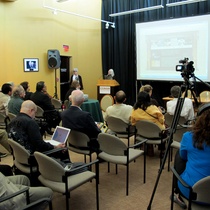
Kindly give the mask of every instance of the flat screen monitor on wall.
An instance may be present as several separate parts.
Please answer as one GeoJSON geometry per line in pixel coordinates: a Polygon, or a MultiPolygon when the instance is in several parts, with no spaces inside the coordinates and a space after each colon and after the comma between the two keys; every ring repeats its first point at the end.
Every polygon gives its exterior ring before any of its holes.
{"type": "Polygon", "coordinates": [[[209,42],[210,38],[210,15],[204,15],[200,16],[197,16],[160,21],[141,23],[136,23],[136,29],[137,73],[137,80],[154,80],[177,81],[182,81],[183,79],[180,72],[176,70],[176,65],[179,65],[179,60],[183,60],[185,58],[189,58],[189,61],[193,61],[195,70],[194,72],[195,76],[204,81],[210,81],[210,46],[209,42]]]}

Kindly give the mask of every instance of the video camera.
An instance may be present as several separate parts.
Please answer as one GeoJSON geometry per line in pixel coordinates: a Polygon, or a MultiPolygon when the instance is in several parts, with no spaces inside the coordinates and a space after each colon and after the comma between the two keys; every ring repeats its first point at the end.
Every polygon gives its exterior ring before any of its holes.
{"type": "Polygon", "coordinates": [[[193,61],[189,61],[189,58],[184,58],[184,59],[179,61],[179,63],[182,63],[182,65],[176,65],[176,71],[179,71],[183,73],[181,73],[183,77],[184,74],[185,75],[189,76],[192,75],[195,70],[195,68],[193,66],[194,62],[193,61]]]}

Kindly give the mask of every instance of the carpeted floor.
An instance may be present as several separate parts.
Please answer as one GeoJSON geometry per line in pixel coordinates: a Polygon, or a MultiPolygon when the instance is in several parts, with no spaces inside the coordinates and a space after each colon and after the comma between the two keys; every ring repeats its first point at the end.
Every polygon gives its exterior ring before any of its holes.
{"type": "MultiPolygon", "coordinates": [[[[138,158],[135,162],[130,163],[129,191],[129,195],[126,197],[126,167],[118,165],[118,174],[115,174],[115,165],[111,164],[111,170],[109,174],[107,171],[107,163],[104,162],[100,164],[99,168],[100,172],[99,179],[100,177],[99,192],[99,205],[101,210],[114,210],[118,209],[125,210],[147,210],[151,198],[155,183],[157,179],[159,168],[159,151],[155,147],[155,157],[147,157],[147,163],[146,182],[147,183],[143,184],[143,157],[138,158]]],[[[96,209],[95,188],[95,181],[89,182],[71,192],[70,205],[71,210],[92,210],[96,209]]],[[[165,166],[165,167],[161,174],[155,194],[152,203],[151,210],[170,210],[170,200],[169,198],[171,190],[172,173],[167,171],[167,160],[165,166]]],[[[65,209],[65,197],[61,194],[55,192],[53,200],[53,209],[56,210],[65,209]]],[[[71,160],[75,162],[84,160],[82,155],[77,154],[70,152],[71,160]]],[[[7,164],[12,165],[12,156],[10,155],[2,159],[1,164],[7,164]]],[[[174,206],[174,210],[182,209],[176,204],[174,206]]],[[[95,156],[92,158],[95,159],[95,156]]]]}

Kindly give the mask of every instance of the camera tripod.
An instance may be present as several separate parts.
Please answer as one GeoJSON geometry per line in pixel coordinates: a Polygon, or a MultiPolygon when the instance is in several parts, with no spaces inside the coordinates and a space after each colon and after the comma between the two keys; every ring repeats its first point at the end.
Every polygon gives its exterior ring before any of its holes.
{"type": "MultiPolygon", "coordinates": [[[[170,128],[168,144],[163,158],[161,164],[155,184],[152,194],[147,210],[151,210],[151,207],[154,196],[157,188],[162,171],[164,168],[164,167],[168,153],[169,153],[170,147],[173,141],[173,135],[176,131],[177,125],[179,121],[180,117],[185,98],[187,97],[188,90],[190,90],[194,100],[196,106],[197,108],[199,104],[195,94],[193,90],[195,84],[194,84],[188,79],[193,78],[195,83],[196,83],[196,79],[204,83],[203,81],[196,77],[195,76],[194,74],[189,74],[191,75],[184,73],[181,74],[184,80],[183,86],[182,84],[181,87],[178,98],[175,110],[173,117],[171,126],[170,128]],[[182,96],[182,91],[184,91],[184,96],[182,96]]],[[[210,85],[206,83],[205,84],[210,88],[210,85]]]]}

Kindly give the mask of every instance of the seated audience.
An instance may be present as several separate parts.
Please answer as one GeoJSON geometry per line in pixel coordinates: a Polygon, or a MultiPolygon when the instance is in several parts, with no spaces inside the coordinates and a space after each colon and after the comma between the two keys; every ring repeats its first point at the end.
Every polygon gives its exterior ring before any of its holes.
{"type": "Polygon", "coordinates": [[[71,75],[70,82],[70,88],[71,86],[73,81],[75,81],[75,80],[79,82],[80,86],[80,89],[83,90],[84,89],[83,85],[82,78],[78,73],[78,68],[74,68],[73,70],[73,74],[71,75]]]}
{"type": "Polygon", "coordinates": [[[20,113],[9,123],[8,128],[8,136],[15,141],[16,141],[23,146],[32,154],[36,151],[42,152],[54,149],[55,148],[64,148],[63,152],[59,154],[62,159],[67,159],[69,158],[68,153],[65,148],[65,144],[60,144],[56,146],[51,145],[51,144],[44,141],[41,134],[39,130],[39,127],[35,120],[34,121],[36,110],[37,112],[37,107],[34,102],[30,101],[32,100],[26,100],[28,101],[24,101],[21,107],[20,113]]]}
{"type": "Polygon", "coordinates": [[[5,84],[2,85],[0,95],[0,113],[1,113],[6,117],[8,113],[8,104],[12,94],[12,88],[10,84],[5,83],[5,84]]]}
{"type": "Polygon", "coordinates": [[[80,89],[80,83],[76,80],[74,80],[71,84],[70,88],[66,94],[65,96],[65,100],[69,100],[69,96],[70,96],[73,90],[80,89]]]}
{"type": "MultiPolygon", "coordinates": [[[[3,175],[0,171],[0,179],[1,185],[0,190],[1,198],[5,198],[4,197],[16,192],[20,191],[22,189],[27,186],[30,186],[30,182],[27,176],[23,175],[7,176],[3,175]]],[[[26,195],[22,193],[22,194],[13,198],[11,198],[6,201],[0,203],[0,209],[8,209],[12,210],[23,209],[26,205],[26,195]]],[[[29,190],[29,195],[30,201],[31,203],[36,201],[42,198],[48,198],[52,199],[53,193],[53,192],[50,188],[46,187],[30,187],[29,190]]],[[[44,210],[46,207],[46,203],[43,203],[42,205],[37,208],[44,210]]]]}
{"type": "Polygon", "coordinates": [[[121,90],[117,92],[114,97],[116,104],[113,105],[108,107],[104,115],[104,119],[106,122],[106,119],[110,116],[111,116],[122,119],[125,123],[130,123],[130,118],[133,107],[129,105],[124,104],[126,100],[126,93],[125,95],[124,91],[121,90]]]}
{"type": "Polygon", "coordinates": [[[28,82],[26,81],[23,82],[19,85],[22,85],[23,89],[24,87],[25,92],[25,96],[24,100],[30,100],[30,98],[32,94],[32,92],[30,92],[30,87],[28,82]]]}
{"type": "MultiPolygon", "coordinates": [[[[182,138],[180,146],[180,150],[176,154],[174,166],[176,170],[181,177],[188,185],[193,186],[197,182],[203,178],[210,176],[210,108],[202,113],[196,120],[195,124],[193,125],[192,130],[185,133],[182,138]]],[[[183,208],[186,208],[186,205],[180,196],[180,193],[189,199],[189,189],[185,188],[181,183],[176,181],[175,183],[175,188],[174,201],[183,208]]],[[[210,206],[210,199],[209,204],[210,206]]]]}
{"type": "Polygon", "coordinates": [[[74,90],[71,95],[70,98],[71,103],[72,103],[70,107],[61,113],[62,125],[67,128],[85,133],[91,140],[91,144],[90,146],[97,151],[97,150],[99,146],[97,141],[97,137],[98,135],[101,131],[96,124],[93,118],[89,112],[83,111],[80,107],[84,101],[84,95],[82,91],[80,90],[74,90]]]}
{"type": "Polygon", "coordinates": [[[22,104],[24,100],[23,99],[25,96],[25,92],[24,88],[20,85],[18,85],[14,87],[12,91],[12,95],[10,100],[8,104],[8,111],[16,115],[20,112],[20,109],[22,104]]]}
{"type": "MultiPolygon", "coordinates": [[[[170,115],[173,115],[175,111],[176,106],[179,94],[179,93],[181,90],[182,89],[178,86],[173,86],[171,89],[171,95],[173,98],[173,100],[168,101],[166,105],[167,111],[170,115]]],[[[187,122],[189,120],[194,120],[194,110],[192,100],[186,97],[184,101],[183,108],[182,106],[181,116],[185,118],[187,122]]]]}
{"type": "MultiPolygon", "coordinates": [[[[157,124],[161,130],[164,130],[165,128],[164,120],[165,122],[164,116],[157,106],[151,104],[149,94],[143,91],[144,92],[139,92],[137,99],[137,101],[134,106],[131,115],[131,124],[134,125],[140,120],[147,120],[157,124]]],[[[153,149],[153,145],[148,145],[148,154],[149,156],[153,156],[154,153],[153,149]]],[[[165,148],[165,144],[162,145],[162,152],[165,148]]],[[[162,157],[163,155],[163,153],[159,155],[162,157]]],[[[161,149],[160,147],[159,145],[159,149],[161,149]]]]}
{"type": "Polygon", "coordinates": [[[46,118],[46,122],[47,122],[50,129],[53,128],[54,128],[59,124],[61,120],[59,112],[55,110],[55,108],[51,101],[51,100],[47,94],[44,93],[47,91],[47,88],[44,81],[41,81],[37,83],[36,88],[36,92],[35,92],[31,95],[31,99],[36,105],[41,107],[44,111],[44,114],[46,118]]]}
{"type": "MultiPolygon", "coordinates": [[[[0,144],[10,153],[11,153],[11,149],[9,143],[8,144],[8,139],[7,132],[4,130],[0,129],[0,144]]],[[[5,153],[0,152],[0,158],[6,157],[8,155],[5,153]]]]}

